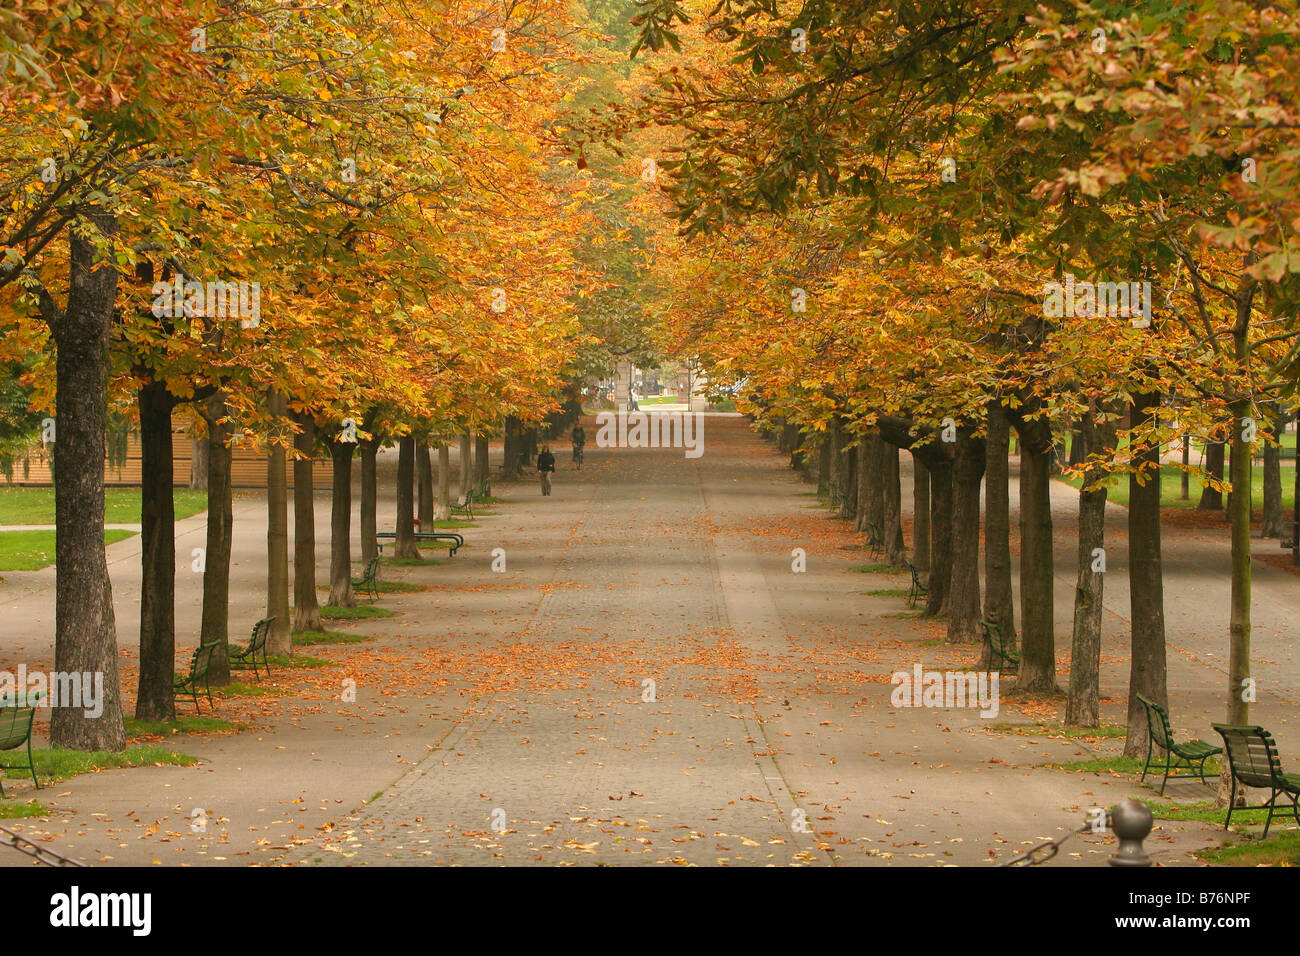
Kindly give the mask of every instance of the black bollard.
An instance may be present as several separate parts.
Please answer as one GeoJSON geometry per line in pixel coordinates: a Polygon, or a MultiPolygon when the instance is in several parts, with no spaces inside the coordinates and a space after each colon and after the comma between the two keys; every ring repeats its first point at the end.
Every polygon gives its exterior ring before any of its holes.
{"type": "Polygon", "coordinates": [[[1144,850],[1143,842],[1153,828],[1153,816],[1149,808],[1139,801],[1130,799],[1117,804],[1110,812],[1110,826],[1119,839],[1118,849],[1108,860],[1110,866],[1125,867],[1151,867],[1151,859],[1144,850]]]}

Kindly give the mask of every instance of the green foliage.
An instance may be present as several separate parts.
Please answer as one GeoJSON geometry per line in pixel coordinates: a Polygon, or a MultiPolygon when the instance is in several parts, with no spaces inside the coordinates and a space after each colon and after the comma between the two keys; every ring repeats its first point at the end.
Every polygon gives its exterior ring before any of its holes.
{"type": "Polygon", "coordinates": [[[0,472],[8,480],[13,480],[13,468],[16,458],[39,440],[43,414],[30,410],[31,392],[20,383],[19,376],[27,370],[19,362],[0,363],[0,472]]]}

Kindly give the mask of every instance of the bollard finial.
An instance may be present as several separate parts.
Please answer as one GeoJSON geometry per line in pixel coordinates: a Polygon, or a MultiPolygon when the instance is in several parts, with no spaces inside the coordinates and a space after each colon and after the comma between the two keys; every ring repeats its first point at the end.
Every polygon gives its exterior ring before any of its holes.
{"type": "Polygon", "coordinates": [[[1153,816],[1149,808],[1138,800],[1128,799],[1117,804],[1110,812],[1111,827],[1119,839],[1119,848],[1108,860],[1110,866],[1133,867],[1151,866],[1151,859],[1144,850],[1143,842],[1153,828],[1153,816]]]}

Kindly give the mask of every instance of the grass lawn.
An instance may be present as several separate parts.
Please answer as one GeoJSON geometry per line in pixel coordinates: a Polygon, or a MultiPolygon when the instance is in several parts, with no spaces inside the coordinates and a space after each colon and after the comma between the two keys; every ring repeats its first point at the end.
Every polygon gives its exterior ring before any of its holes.
{"type": "MultiPolygon", "coordinates": [[[[399,581],[386,581],[382,580],[377,583],[377,592],[384,593],[419,592],[428,591],[428,586],[399,581]]],[[[362,582],[360,578],[352,578],[353,589],[359,588],[362,582]]],[[[317,585],[317,591],[329,591],[330,585],[317,585]]]]}
{"type": "MultiPolygon", "coordinates": [[[[55,531],[51,529],[36,531],[0,531],[0,571],[23,571],[43,568],[55,563],[55,531]]],[[[133,536],[134,532],[123,530],[106,530],[105,535],[105,545],[133,536]]]]}
{"type": "MultiPolygon", "coordinates": [[[[31,525],[55,523],[54,491],[52,487],[0,487],[0,525],[31,525]]],[[[141,490],[137,488],[106,488],[105,493],[105,522],[109,524],[135,524],[141,522],[141,490]]],[[[180,519],[207,510],[207,492],[176,487],[174,494],[176,518],[180,519]]]]}
{"type": "Polygon", "coordinates": [[[1106,724],[1096,728],[1073,727],[1052,723],[1020,724],[1000,722],[984,727],[989,732],[1021,735],[1026,736],[1041,736],[1057,738],[1081,739],[1124,738],[1127,732],[1126,726],[1106,724]]]}
{"type": "MultiPolygon", "coordinates": [[[[399,567],[442,565],[448,563],[449,559],[429,558],[422,557],[418,559],[409,558],[383,557],[380,565],[399,567]]],[[[421,546],[429,550],[434,550],[433,546],[427,543],[421,546]]],[[[443,550],[440,546],[437,550],[443,550]]]]}
{"type": "Polygon", "coordinates": [[[48,808],[34,800],[20,802],[6,799],[0,801],[0,817],[5,819],[43,817],[50,814],[48,808]]]}
{"type": "MultiPolygon", "coordinates": [[[[1300,830],[1283,830],[1279,835],[1266,840],[1250,840],[1218,848],[1201,850],[1196,853],[1197,858],[1205,862],[1229,866],[1300,866],[1300,830]]],[[[1234,823],[1237,816],[1237,810],[1234,814],[1234,823]]]]}
{"type": "Polygon", "coordinates": [[[371,636],[345,632],[332,632],[308,630],[295,632],[292,636],[292,642],[294,646],[306,646],[330,644],[338,644],[359,643],[371,640],[371,636]]]}
{"type": "MultiPolygon", "coordinates": [[[[289,691],[261,683],[253,683],[233,680],[226,685],[212,688],[213,695],[225,699],[236,697],[280,696],[287,695],[289,691]]],[[[236,724],[231,726],[237,730],[246,729],[244,725],[236,724]]]]}
{"type": "MultiPolygon", "coordinates": [[[[190,766],[198,762],[197,758],[155,746],[129,747],[120,753],[75,751],[58,748],[33,749],[32,754],[38,777],[44,785],[61,781],[85,773],[108,769],[153,765],[157,766],[166,765],[190,766]]],[[[31,779],[25,760],[20,767],[12,757],[7,759],[4,771],[6,779],[31,779]]]]}
{"type": "MultiPolygon", "coordinates": [[[[399,581],[388,581],[382,580],[377,582],[376,589],[379,593],[389,593],[420,592],[428,590],[428,586],[399,581]]],[[[352,583],[355,588],[361,584],[360,579],[354,579],[352,583]]]]}
{"type": "MultiPolygon", "coordinates": [[[[1180,468],[1167,464],[1162,467],[1162,507],[1196,508],[1203,487],[1195,474],[1189,475],[1189,499],[1180,500],[1182,473],[1180,468]]],[[[1285,462],[1281,466],[1281,476],[1283,507],[1290,510],[1294,497],[1294,464],[1285,462]]],[[[1129,503],[1129,490],[1127,477],[1123,475],[1118,483],[1110,486],[1108,490],[1108,501],[1127,507],[1129,503]]],[[[1252,483],[1253,505],[1257,512],[1263,507],[1263,469],[1257,465],[1252,471],[1252,483]]],[[[1061,480],[1077,488],[1081,485],[1081,479],[1057,476],[1061,480]]]]}
{"type": "Polygon", "coordinates": [[[391,610],[373,605],[365,604],[360,604],[354,607],[349,607],[326,605],[320,608],[321,619],[338,620],[350,620],[368,618],[384,618],[394,616],[395,612],[391,610]]]}
{"type": "MultiPolygon", "coordinates": [[[[1107,772],[1121,774],[1141,775],[1146,764],[1146,758],[1115,756],[1063,763],[1051,763],[1043,766],[1070,772],[1107,772]]],[[[1211,785],[1215,783],[1219,770],[1218,758],[1211,757],[1204,764],[1204,777],[1211,785]]],[[[1147,782],[1155,781],[1157,787],[1164,778],[1164,767],[1162,763],[1158,769],[1153,766],[1147,773],[1147,782]]],[[[1183,776],[1195,772],[1181,765],[1177,768],[1171,768],[1171,775],[1183,776]]],[[[1189,819],[1201,819],[1196,816],[1189,819]]]]}
{"type": "Polygon", "coordinates": [[[226,720],[209,716],[180,716],[172,721],[141,721],[129,716],[125,718],[127,738],[152,737],[164,737],[180,733],[191,734],[236,731],[244,727],[226,720]]]}
{"type": "Polygon", "coordinates": [[[267,658],[272,667],[283,668],[318,668],[340,666],[337,662],[327,660],[306,655],[295,655],[291,657],[271,655],[267,658]]]}

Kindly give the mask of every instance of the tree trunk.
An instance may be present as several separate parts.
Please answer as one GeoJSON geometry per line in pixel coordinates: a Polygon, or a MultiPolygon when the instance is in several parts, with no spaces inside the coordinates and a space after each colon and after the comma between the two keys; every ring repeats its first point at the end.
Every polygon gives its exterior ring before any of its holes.
{"type": "Polygon", "coordinates": [[[191,436],[191,464],[189,486],[190,490],[207,490],[208,472],[208,453],[209,443],[207,439],[191,436]]]}
{"type": "Polygon", "coordinates": [[[294,550],[294,631],[321,630],[321,619],[315,587],[315,530],[312,456],[314,452],[316,427],[314,416],[309,412],[294,413],[293,419],[302,428],[293,441],[300,456],[294,460],[294,511],[295,515],[294,550]]]}
{"type": "Polygon", "coordinates": [[[400,439],[396,495],[397,502],[396,533],[394,553],[399,559],[420,559],[420,554],[414,538],[414,490],[416,443],[415,437],[409,434],[400,439]]]}
{"type": "Polygon", "coordinates": [[[830,494],[831,466],[831,460],[828,440],[823,436],[817,449],[818,461],[818,492],[830,494]]]}
{"type": "MultiPolygon", "coordinates": [[[[275,618],[267,636],[267,651],[269,655],[289,656],[292,651],[289,590],[287,454],[283,445],[273,442],[269,445],[267,465],[268,503],[267,557],[267,595],[266,616],[275,618]]],[[[287,401],[283,393],[271,389],[268,393],[268,412],[272,420],[271,435],[277,437],[283,436],[283,423],[287,413],[287,401]]]]}
{"type": "Polygon", "coordinates": [[[984,442],[964,427],[959,429],[952,472],[952,546],[947,637],[947,643],[976,643],[982,640],[979,571],[980,496],[985,461],[984,442]]]}
{"type": "Polygon", "coordinates": [[[787,423],[783,428],[782,434],[783,438],[783,450],[789,454],[789,462],[792,470],[802,470],[804,463],[801,448],[801,437],[798,427],[787,423]]]}
{"type": "Polygon", "coordinates": [[[850,435],[845,431],[842,421],[837,418],[836,429],[839,435],[840,455],[839,453],[841,491],[839,517],[846,519],[852,519],[856,512],[857,484],[858,479],[856,466],[857,460],[856,447],[849,447],[850,435]]]}
{"type": "Polygon", "coordinates": [[[478,432],[475,437],[476,444],[474,461],[475,479],[475,487],[480,495],[486,495],[490,475],[489,468],[490,451],[489,436],[478,432]]]}
{"type": "MultiPolygon", "coordinates": [[[[1205,456],[1205,468],[1212,476],[1220,481],[1224,478],[1225,445],[1221,442],[1213,442],[1207,444],[1205,456]]],[[[1217,488],[1207,485],[1203,490],[1198,506],[1198,510],[1222,510],[1224,506],[1222,492],[1217,488]]]]}
{"type": "Polygon", "coordinates": [[[1068,462],[1069,466],[1076,466],[1081,464],[1085,461],[1087,453],[1087,444],[1085,432],[1086,427],[1082,425],[1073,430],[1071,434],[1068,462]]]}
{"type": "Polygon", "coordinates": [[[512,419],[507,416],[503,432],[503,450],[502,471],[504,476],[515,476],[519,475],[518,462],[518,451],[516,445],[516,439],[513,433],[512,419]]]}
{"type": "MultiPolygon", "coordinates": [[[[1129,483],[1130,502],[1128,516],[1131,638],[1131,659],[1125,756],[1137,757],[1146,755],[1148,744],[1146,713],[1135,695],[1140,694],[1161,705],[1167,705],[1166,660],[1160,513],[1159,445],[1135,453],[1134,462],[1143,472],[1130,474],[1129,483]]],[[[1158,413],[1161,398],[1157,393],[1136,395],[1130,410],[1130,422],[1136,427],[1144,418],[1154,418],[1158,413]]]]}
{"type": "Polygon", "coordinates": [[[1190,459],[1191,435],[1184,435],[1181,440],[1181,459],[1183,467],[1180,479],[1180,500],[1190,500],[1190,459]]]}
{"type": "Polygon", "coordinates": [[[871,457],[872,446],[869,436],[863,436],[857,446],[857,474],[854,530],[860,532],[867,530],[868,516],[868,497],[874,481],[871,457]]]}
{"type": "MultiPolygon", "coordinates": [[[[1070,677],[1065,721],[1067,725],[1094,728],[1099,726],[1099,675],[1104,585],[1104,549],[1099,559],[1094,552],[1104,548],[1105,509],[1108,491],[1105,484],[1094,490],[1086,490],[1089,483],[1104,476],[1105,468],[1089,468],[1084,475],[1085,484],[1079,495],[1078,566],[1074,607],[1070,677]]],[[[1114,446],[1115,428],[1107,425],[1099,426],[1091,413],[1086,413],[1082,424],[1075,437],[1076,442],[1086,447],[1089,454],[1102,452],[1114,446]]]]}
{"type": "Polygon", "coordinates": [[[416,460],[418,500],[418,523],[422,531],[432,531],[435,518],[434,480],[429,447],[426,441],[417,441],[416,446],[416,460]]]}
{"type": "MultiPolygon", "coordinates": [[[[985,500],[985,618],[999,627],[1006,647],[1011,650],[1019,646],[1015,625],[1014,600],[1010,546],[1009,457],[1010,424],[1000,399],[989,402],[987,416],[985,500]]],[[[986,647],[981,666],[987,666],[990,649],[986,647]]]]}
{"type": "Polygon", "coordinates": [[[866,494],[866,524],[873,525],[882,536],[885,513],[884,489],[885,477],[883,473],[884,459],[883,447],[885,443],[878,433],[873,432],[870,436],[864,439],[868,446],[866,456],[867,469],[861,479],[867,483],[866,494]]]}
{"type": "Polygon", "coordinates": [[[223,394],[219,391],[204,403],[204,417],[207,423],[206,458],[208,466],[207,487],[207,519],[200,640],[204,643],[216,643],[220,646],[213,653],[210,665],[210,684],[225,686],[230,680],[229,659],[229,591],[230,567],[233,537],[233,508],[231,488],[231,450],[227,444],[229,428],[220,422],[228,413],[223,394]]]}
{"type": "Polygon", "coordinates": [[[363,565],[367,566],[378,554],[377,535],[377,462],[378,438],[373,438],[360,441],[361,500],[360,512],[361,558],[363,565]]]}
{"type": "Polygon", "coordinates": [[[467,492],[472,489],[473,460],[472,456],[473,440],[469,432],[459,436],[459,460],[460,472],[459,493],[462,504],[467,492]]]}
{"type": "Polygon", "coordinates": [[[1282,536],[1284,527],[1280,458],[1280,444],[1286,420],[1282,414],[1280,405],[1276,403],[1269,406],[1269,428],[1274,437],[1274,441],[1265,443],[1263,451],[1263,504],[1261,538],[1278,538],[1282,536]]]}
{"type": "Polygon", "coordinates": [[[332,468],[331,541],[330,589],[327,601],[330,606],[355,607],[356,603],[351,581],[352,577],[350,539],[352,463],[356,442],[338,440],[337,436],[329,442],[332,468]]]}
{"type": "MultiPolygon", "coordinates": [[[[1227,690],[1226,724],[1248,725],[1250,721],[1251,662],[1250,657],[1252,632],[1251,609],[1252,574],[1251,544],[1252,464],[1250,445],[1244,438],[1245,419],[1251,415],[1251,403],[1248,398],[1232,403],[1233,419],[1230,466],[1233,493],[1230,514],[1231,542],[1230,639],[1227,690]]],[[[1248,367],[1250,358],[1249,321],[1253,295],[1248,293],[1237,300],[1237,323],[1234,333],[1235,355],[1239,369],[1248,367]]],[[[1226,806],[1231,793],[1231,771],[1225,758],[1221,763],[1218,803],[1226,806]]]]}
{"type": "MultiPolygon", "coordinates": [[[[96,267],[94,243],[69,228],[70,288],[65,308],[60,311],[48,294],[41,293],[40,310],[56,344],[57,428],[54,445],[54,488],[56,517],[55,668],[59,672],[103,674],[103,711],[92,718],[81,707],[55,707],[50,712],[50,745],[70,749],[120,751],[126,746],[117,663],[117,638],[104,541],[104,485],[109,333],[119,273],[110,264],[96,267]]],[[[116,219],[92,206],[85,215],[107,238],[116,235],[116,219]]]]}
{"type": "Polygon", "coordinates": [[[901,498],[899,450],[895,445],[882,441],[882,448],[884,452],[883,470],[883,533],[886,549],[886,562],[892,566],[899,567],[903,566],[906,560],[906,545],[903,534],[901,520],[901,498]]]}
{"type": "Polygon", "coordinates": [[[829,480],[829,487],[832,505],[838,508],[842,501],[845,492],[843,470],[844,463],[842,434],[838,417],[834,417],[828,430],[829,480]]]}
{"type": "Polygon", "coordinates": [[[450,504],[450,450],[447,444],[438,445],[438,470],[437,493],[433,504],[434,520],[447,520],[451,517],[450,504]]]}
{"type": "Polygon", "coordinates": [[[1052,449],[1049,424],[1039,419],[1021,423],[1020,515],[1021,553],[1020,557],[1022,648],[1020,670],[1016,683],[1017,690],[1032,692],[1056,692],[1054,621],[1054,562],[1050,497],[1050,476],[1052,449]]]}
{"type": "Polygon", "coordinates": [[[930,483],[931,569],[928,583],[925,616],[938,616],[947,612],[952,560],[952,464],[947,461],[932,461],[929,467],[930,483]]]}
{"type": "Polygon", "coordinates": [[[519,477],[526,462],[526,446],[521,423],[518,419],[512,416],[508,416],[505,421],[505,435],[504,439],[505,455],[503,465],[503,472],[514,479],[519,477]]]}
{"type": "Polygon", "coordinates": [[[142,567],[140,616],[138,692],[135,717],[147,721],[170,721],[174,719],[173,683],[175,668],[175,554],[171,412],[175,403],[164,382],[150,381],[138,391],[142,483],[141,543],[142,567]]]}
{"type": "Polygon", "coordinates": [[[931,540],[930,517],[931,510],[929,469],[913,452],[913,516],[914,520],[913,535],[913,567],[924,574],[930,570],[930,548],[931,540]]]}

